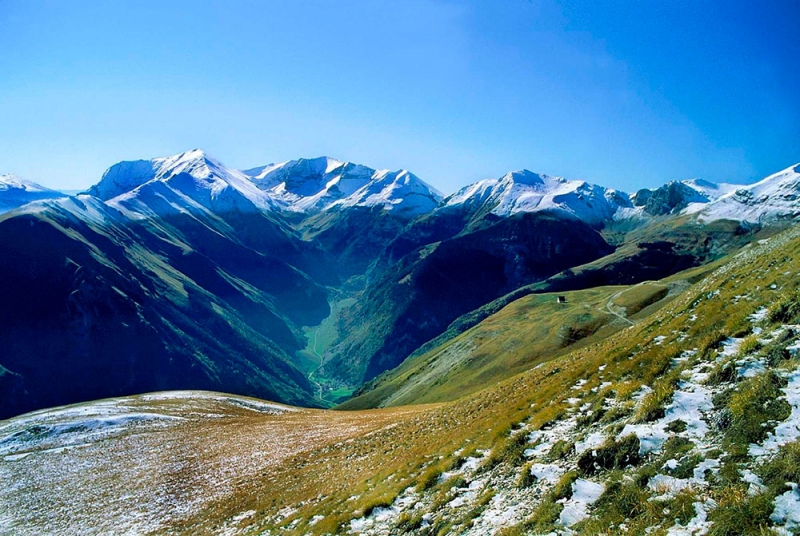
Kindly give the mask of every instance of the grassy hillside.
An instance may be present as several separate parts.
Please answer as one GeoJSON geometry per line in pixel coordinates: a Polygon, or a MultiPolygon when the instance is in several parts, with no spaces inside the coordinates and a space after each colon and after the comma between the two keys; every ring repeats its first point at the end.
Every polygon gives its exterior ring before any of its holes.
{"type": "Polygon", "coordinates": [[[358,396],[342,404],[339,409],[361,409],[415,403],[436,402],[455,399],[480,389],[570,351],[576,347],[598,340],[629,324],[605,308],[611,297],[620,291],[620,287],[602,287],[597,289],[564,293],[567,303],[558,303],[554,294],[529,295],[513,302],[471,329],[429,352],[408,359],[396,369],[386,373],[361,389],[358,396]]]}
{"type": "Polygon", "coordinates": [[[696,268],[677,274],[662,282],[649,281],[629,286],[602,287],[559,294],[530,294],[513,301],[478,324],[431,350],[412,356],[397,368],[382,375],[359,389],[354,397],[339,406],[348,410],[453,400],[491,385],[581,347],[601,340],[656,311],[689,286],[693,276],[711,270],[696,268]],[[557,296],[566,297],[566,303],[558,303],[557,296]]]}

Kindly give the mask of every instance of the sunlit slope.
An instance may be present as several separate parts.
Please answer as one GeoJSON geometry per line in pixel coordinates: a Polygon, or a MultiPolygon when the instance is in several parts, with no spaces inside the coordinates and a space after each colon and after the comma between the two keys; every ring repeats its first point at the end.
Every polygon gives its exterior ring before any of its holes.
{"type": "Polygon", "coordinates": [[[560,294],[533,294],[516,300],[467,331],[434,349],[408,359],[398,368],[386,373],[360,390],[360,395],[342,404],[340,409],[361,409],[405,404],[438,402],[459,398],[586,345],[596,342],[633,323],[628,317],[648,307],[652,310],[670,294],[670,287],[676,292],[685,287],[680,279],[671,283],[647,282],[631,286],[602,287],[560,294]],[[566,302],[558,302],[560,296],[566,302]]]}

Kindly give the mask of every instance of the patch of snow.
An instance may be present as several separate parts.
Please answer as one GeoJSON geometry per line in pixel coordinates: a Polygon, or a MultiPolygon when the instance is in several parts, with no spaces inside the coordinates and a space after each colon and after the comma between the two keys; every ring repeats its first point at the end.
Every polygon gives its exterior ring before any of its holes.
{"type": "Polygon", "coordinates": [[[653,491],[661,495],[653,498],[655,500],[667,500],[673,497],[679,492],[688,489],[692,489],[696,487],[697,482],[692,479],[686,479],[678,478],[663,474],[657,474],[648,481],[648,487],[653,491]]]}
{"type": "Polygon", "coordinates": [[[576,454],[580,454],[587,450],[594,449],[600,446],[605,442],[606,438],[604,433],[600,432],[594,432],[587,436],[584,440],[575,442],[575,448],[576,454]]]}
{"type": "Polygon", "coordinates": [[[775,507],[773,512],[770,517],[772,521],[788,531],[795,531],[800,529],[800,494],[797,483],[788,483],[791,489],[775,499],[775,507]]]}
{"type": "Polygon", "coordinates": [[[749,452],[751,456],[762,456],[777,451],[781,446],[800,439],[800,370],[796,370],[788,376],[788,386],[782,389],[785,395],[785,398],[791,407],[791,414],[787,420],[777,425],[774,431],[770,433],[762,445],[751,444],[749,448],[749,452]]]}
{"type": "Polygon", "coordinates": [[[761,307],[756,311],[748,317],[752,323],[756,323],[761,321],[766,318],[769,311],[767,307],[761,307]]]}
{"type": "Polygon", "coordinates": [[[752,496],[761,493],[766,490],[766,486],[764,486],[760,477],[747,468],[743,468],[738,471],[740,472],[742,481],[749,484],[748,494],[752,496]]]}
{"type": "Polygon", "coordinates": [[[536,477],[537,479],[552,483],[556,483],[565,472],[565,468],[558,465],[537,463],[531,465],[530,471],[532,475],[536,477]]]}
{"type": "Polygon", "coordinates": [[[713,523],[708,520],[708,511],[716,508],[717,504],[711,498],[703,502],[696,502],[692,504],[695,510],[695,516],[684,526],[677,523],[668,529],[667,536],[699,536],[707,534],[713,523]]]}
{"type": "Polygon", "coordinates": [[[749,358],[737,361],[737,377],[742,378],[748,378],[753,377],[765,372],[766,368],[763,362],[760,360],[752,358],[749,358]]]}
{"type": "Polygon", "coordinates": [[[587,518],[589,507],[598,500],[605,490],[604,485],[583,479],[577,479],[572,485],[572,497],[568,500],[563,502],[564,507],[559,516],[559,523],[564,526],[569,527],[587,518]]]}
{"type": "Polygon", "coordinates": [[[706,388],[691,382],[680,381],[679,389],[675,391],[672,402],[665,407],[665,417],[652,424],[626,424],[621,433],[620,437],[635,433],[640,441],[639,455],[642,455],[659,450],[669,436],[666,430],[667,425],[679,419],[688,425],[686,431],[680,434],[702,441],[707,431],[707,425],[702,417],[702,411],[710,411],[713,407],[711,392],[706,388]]]}
{"type": "Polygon", "coordinates": [[[721,343],[722,347],[720,352],[720,356],[725,357],[731,356],[737,354],[741,345],[743,338],[728,338],[721,343]]]}

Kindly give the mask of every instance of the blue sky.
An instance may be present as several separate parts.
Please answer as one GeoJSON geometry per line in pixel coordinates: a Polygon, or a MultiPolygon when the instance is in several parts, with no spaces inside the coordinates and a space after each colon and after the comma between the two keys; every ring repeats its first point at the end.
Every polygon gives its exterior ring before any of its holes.
{"type": "Polygon", "coordinates": [[[135,1],[131,2],[0,0],[0,173],[11,172],[56,188],[83,188],[97,181],[105,168],[120,160],[165,156],[200,146],[229,166],[244,168],[293,158],[325,155],[382,168],[407,168],[447,193],[465,184],[520,168],[592,181],[630,191],[694,176],[717,181],[750,182],[800,161],[800,4],[797,0],[727,1],[563,2],[512,0],[441,1],[437,0],[135,1]]]}

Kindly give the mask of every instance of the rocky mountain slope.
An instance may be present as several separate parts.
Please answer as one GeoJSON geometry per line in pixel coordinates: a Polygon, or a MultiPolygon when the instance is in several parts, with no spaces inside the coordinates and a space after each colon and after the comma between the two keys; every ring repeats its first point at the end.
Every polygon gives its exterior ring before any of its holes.
{"type": "MultiPolygon", "coordinates": [[[[800,528],[798,441],[800,437],[800,286],[800,227],[748,245],[709,268],[687,273],[667,303],[660,305],[635,285],[619,293],[605,310],[634,323],[481,390],[452,402],[357,412],[300,410],[219,394],[165,393],[105,401],[40,412],[0,423],[0,475],[13,485],[0,489],[0,503],[10,506],[0,518],[0,529],[13,533],[80,532],[94,526],[134,532],[317,534],[792,534],[800,528]]],[[[520,340],[516,329],[495,333],[501,348],[520,340]]],[[[598,296],[575,293],[569,304],[596,306],[598,296]]],[[[511,303],[508,315],[531,306],[511,303]]]]}

